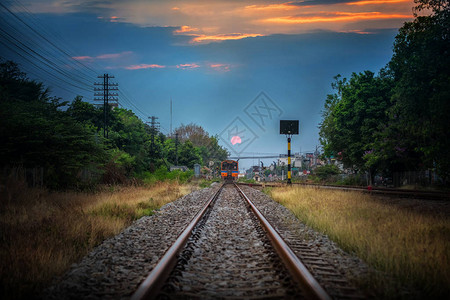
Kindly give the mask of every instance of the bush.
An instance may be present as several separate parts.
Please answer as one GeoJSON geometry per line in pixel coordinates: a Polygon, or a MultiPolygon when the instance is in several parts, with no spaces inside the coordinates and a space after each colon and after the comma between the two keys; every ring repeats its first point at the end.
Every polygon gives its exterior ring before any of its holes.
{"type": "Polygon", "coordinates": [[[320,166],[315,169],[314,172],[319,179],[321,180],[325,180],[329,178],[334,175],[336,175],[340,173],[340,169],[337,166],[329,164],[329,165],[320,166]]]}
{"type": "Polygon", "coordinates": [[[185,183],[191,180],[194,174],[194,170],[190,170],[185,172],[178,170],[168,171],[165,166],[161,166],[152,173],[148,171],[135,175],[140,179],[146,184],[151,185],[159,181],[177,181],[180,183],[185,183]]]}

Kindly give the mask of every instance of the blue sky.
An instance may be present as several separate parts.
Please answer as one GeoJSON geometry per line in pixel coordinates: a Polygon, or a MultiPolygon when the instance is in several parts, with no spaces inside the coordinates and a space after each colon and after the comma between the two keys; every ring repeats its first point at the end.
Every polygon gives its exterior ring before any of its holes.
{"type": "MultiPolygon", "coordinates": [[[[202,126],[212,135],[223,133],[221,144],[227,147],[233,155],[247,155],[251,153],[286,153],[286,138],[279,135],[279,119],[296,119],[300,121],[300,135],[293,138],[292,152],[311,152],[318,144],[318,127],[325,98],[332,91],[330,86],[335,75],[350,76],[352,72],[377,71],[386,65],[392,54],[392,44],[399,27],[412,18],[413,1],[393,0],[351,1],[184,1],[91,1],[23,0],[5,2],[5,6],[72,57],[70,63],[64,64],[68,57],[57,58],[62,53],[49,51],[53,48],[4,9],[0,9],[2,26],[12,35],[38,52],[70,72],[87,74],[83,79],[85,89],[77,89],[55,79],[36,67],[19,55],[20,50],[5,45],[12,41],[0,36],[2,57],[19,61],[30,76],[48,84],[56,95],[71,101],[77,93],[83,95],[85,100],[92,101],[93,93],[88,90],[98,75],[106,73],[113,74],[120,89],[119,101],[123,107],[131,109],[142,118],[154,115],[160,118],[162,132],[168,133],[170,128],[170,98],[173,102],[173,127],[192,122],[202,126]],[[231,145],[227,139],[230,128],[246,125],[247,134],[252,134],[252,143],[231,145]],[[261,91],[268,105],[279,109],[271,114],[261,106],[261,91]],[[260,107],[258,116],[252,114],[256,108],[260,107]],[[239,124],[231,122],[237,118],[239,124]]],[[[255,161],[242,162],[242,166],[251,166],[255,161]]]]}

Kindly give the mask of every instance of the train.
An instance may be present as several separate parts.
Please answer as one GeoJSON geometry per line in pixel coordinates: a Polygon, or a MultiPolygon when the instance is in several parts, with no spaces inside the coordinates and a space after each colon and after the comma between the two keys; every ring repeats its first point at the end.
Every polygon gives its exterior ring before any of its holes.
{"type": "Polygon", "coordinates": [[[233,181],[237,179],[239,173],[238,162],[233,160],[226,160],[221,163],[221,176],[223,180],[228,181],[233,181]]]}

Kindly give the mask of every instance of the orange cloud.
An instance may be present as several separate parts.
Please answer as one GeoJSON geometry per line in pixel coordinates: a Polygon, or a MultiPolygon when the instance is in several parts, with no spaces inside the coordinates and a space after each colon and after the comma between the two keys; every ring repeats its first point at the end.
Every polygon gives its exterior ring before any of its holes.
{"type": "MultiPolygon", "coordinates": [[[[271,1],[264,0],[246,1],[229,1],[224,0],[204,1],[193,0],[175,1],[152,1],[130,0],[128,1],[109,1],[108,8],[109,15],[100,18],[108,21],[129,23],[144,27],[173,27],[173,35],[184,35],[190,37],[193,44],[205,43],[276,34],[298,34],[318,30],[329,30],[339,32],[343,30],[373,30],[383,28],[399,28],[404,21],[412,19],[413,0],[358,0],[328,1],[293,0],[271,1]]],[[[32,12],[61,13],[75,13],[83,6],[75,5],[42,5],[40,1],[29,1],[32,12]]],[[[95,1],[91,9],[104,9],[103,1],[95,1]]]]}
{"type": "Polygon", "coordinates": [[[137,65],[133,65],[125,67],[125,69],[130,70],[146,69],[153,68],[165,68],[165,66],[156,64],[141,64],[137,65]]]}
{"type": "Polygon", "coordinates": [[[197,28],[193,28],[189,26],[181,26],[180,29],[173,31],[173,33],[177,34],[181,34],[195,31],[199,31],[198,30],[197,28]]]}
{"type": "Polygon", "coordinates": [[[232,33],[234,34],[230,34],[210,35],[198,35],[197,37],[193,38],[191,42],[196,43],[204,42],[209,41],[209,42],[214,41],[235,40],[243,39],[245,38],[263,36],[262,34],[250,34],[236,33],[232,33]]]}
{"type": "Polygon", "coordinates": [[[261,5],[251,5],[245,6],[245,9],[248,10],[261,10],[259,11],[268,10],[293,10],[297,9],[297,7],[292,5],[289,3],[281,3],[283,4],[279,4],[261,5]]]}
{"type": "Polygon", "coordinates": [[[201,66],[195,63],[189,63],[187,64],[182,64],[176,65],[176,68],[181,69],[195,69],[200,67],[201,66]]]}
{"type": "Polygon", "coordinates": [[[346,5],[352,5],[361,6],[366,5],[385,4],[394,4],[398,3],[411,2],[410,0],[362,0],[364,1],[350,2],[346,3],[346,5]]]}
{"type": "Polygon", "coordinates": [[[303,24],[310,23],[333,22],[358,21],[365,20],[395,19],[401,19],[408,18],[412,17],[408,15],[396,14],[386,14],[378,12],[349,13],[345,12],[337,12],[319,16],[314,16],[310,17],[304,16],[293,16],[274,18],[270,18],[261,21],[267,23],[290,24],[303,24]]]}

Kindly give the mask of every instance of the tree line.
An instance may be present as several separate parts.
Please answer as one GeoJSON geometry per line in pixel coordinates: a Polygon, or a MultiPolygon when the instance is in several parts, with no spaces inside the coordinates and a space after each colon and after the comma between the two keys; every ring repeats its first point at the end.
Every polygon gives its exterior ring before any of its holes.
{"type": "Polygon", "coordinates": [[[319,126],[321,144],[327,157],[333,156],[342,160],[345,166],[359,172],[368,172],[372,177],[376,174],[388,176],[397,171],[413,171],[434,170],[447,184],[450,179],[450,136],[449,132],[450,102],[450,6],[449,1],[435,0],[415,0],[414,20],[406,23],[400,28],[393,45],[393,55],[389,63],[376,74],[370,71],[352,74],[349,79],[336,76],[332,86],[335,92],[327,96],[322,114],[322,121],[319,126]]]}
{"type": "Polygon", "coordinates": [[[180,137],[178,141],[173,137],[166,136],[142,121],[130,110],[122,108],[108,109],[108,139],[103,136],[104,109],[84,101],[79,95],[71,103],[50,95],[50,90],[41,83],[30,79],[14,62],[0,60],[0,168],[4,169],[17,167],[28,168],[39,167],[44,169],[44,181],[47,187],[57,189],[79,187],[84,184],[91,185],[99,183],[124,183],[134,178],[143,178],[150,173],[160,170],[167,172],[168,167],[176,163],[192,168],[196,164],[205,164],[211,160],[215,161],[227,159],[228,152],[218,144],[218,137],[209,135],[202,127],[194,124],[180,126],[174,131],[180,137]],[[84,173],[95,174],[83,183],[84,173]]]}

